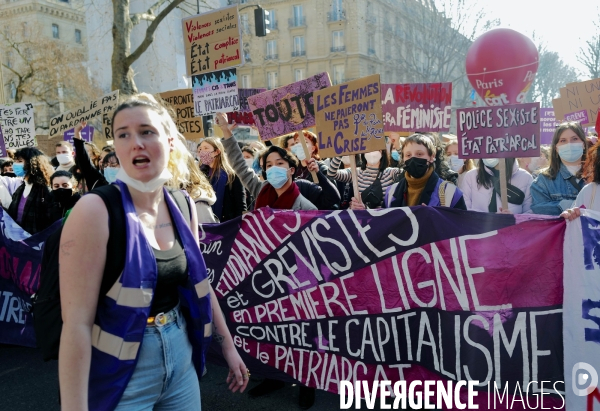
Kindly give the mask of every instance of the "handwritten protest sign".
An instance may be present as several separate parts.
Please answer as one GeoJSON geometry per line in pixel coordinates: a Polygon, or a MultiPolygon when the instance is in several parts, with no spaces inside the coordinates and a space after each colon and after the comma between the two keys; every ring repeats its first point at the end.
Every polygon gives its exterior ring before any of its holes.
{"type": "Polygon", "coordinates": [[[473,159],[492,158],[527,157],[538,157],[540,153],[540,103],[528,103],[506,106],[457,109],[457,119],[459,158],[469,158],[473,159]]]}
{"type": "Polygon", "coordinates": [[[0,126],[3,136],[6,149],[16,149],[26,147],[32,147],[37,146],[34,118],[34,112],[33,105],[29,103],[16,103],[8,105],[0,105],[0,126]]]}
{"type": "Polygon", "coordinates": [[[112,115],[117,106],[119,94],[118,90],[110,93],[68,112],[59,114],[51,119],[50,124],[50,138],[58,136],[63,136],[65,132],[73,128],[78,124],[83,121],[89,122],[93,120],[101,119],[105,138],[112,138],[112,115]]]}
{"type": "Polygon", "coordinates": [[[313,93],[331,85],[328,73],[323,72],[303,80],[269,91],[248,97],[248,103],[254,116],[255,123],[258,128],[261,139],[268,140],[286,134],[308,128],[315,125],[315,117],[313,93]]]}
{"type": "Polygon", "coordinates": [[[238,89],[239,95],[239,100],[240,106],[239,111],[228,112],[228,123],[231,124],[235,123],[239,125],[255,125],[255,121],[248,103],[248,97],[265,92],[267,89],[259,88],[255,88],[251,89],[238,89]]]}
{"type": "Polygon", "coordinates": [[[257,94],[263,93],[268,89],[260,88],[251,88],[249,89],[239,89],[239,97],[240,105],[239,112],[251,112],[252,110],[248,102],[248,98],[257,94]]]}
{"type": "MultiPolygon", "coordinates": [[[[342,381],[393,381],[444,381],[477,380],[481,393],[473,399],[480,409],[508,410],[512,401],[537,401],[529,381],[545,381],[544,406],[562,408],[562,399],[552,386],[564,394],[562,330],[563,266],[568,270],[569,261],[563,261],[565,222],[541,218],[517,221],[515,216],[475,213],[457,213],[447,208],[422,207],[365,211],[278,212],[264,207],[230,224],[201,226],[201,247],[212,284],[240,355],[257,375],[297,383],[338,394],[342,381]],[[496,408],[488,407],[485,392],[488,382],[508,391],[496,408]],[[451,226],[452,230],[430,229],[451,226]]],[[[581,260],[581,253],[572,256],[581,260]]]]}
{"type": "MultiPolygon", "coordinates": [[[[93,142],[93,137],[94,129],[91,125],[86,125],[81,131],[81,136],[84,141],[89,142],[93,142]]],[[[74,129],[73,129],[66,131],[64,134],[64,141],[68,141],[71,145],[74,145],[74,129]]]]}
{"type": "Polygon", "coordinates": [[[587,81],[567,84],[566,86],[560,89],[560,99],[553,99],[553,105],[556,114],[556,118],[560,121],[575,121],[580,122],[582,126],[587,126],[594,125],[598,116],[598,112],[600,108],[600,79],[595,79],[587,81]]]}
{"type": "Polygon", "coordinates": [[[540,144],[551,144],[554,132],[559,123],[556,119],[554,109],[550,108],[540,108],[540,144]]]}
{"type": "Polygon", "coordinates": [[[384,133],[384,127],[381,108],[380,86],[380,76],[376,74],[315,92],[316,122],[319,149],[321,157],[330,157],[364,153],[385,149],[386,145],[384,133]]]}
{"type": "Polygon", "coordinates": [[[239,97],[237,85],[237,76],[236,69],[226,69],[192,77],[193,87],[194,113],[197,116],[204,116],[220,112],[235,111],[239,109],[239,97]]]}
{"type": "Polygon", "coordinates": [[[186,18],[182,20],[187,75],[191,76],[241,65],[243,61],[241,47],[241,35],[237,5],[186,18]]]}
{"type": "Polygon", "coordinates": [[[449,131],[451,119],[452,83],[446,83],[387,84],[381,84],[382,107],[384,118],[385,131],[428,131],[432,132],[449,131]]]}
{"type": "Polygon", "coordinates": [[[159,96],[173,107],[176,116],[175,121],[179,131],[187,140],[196,140],[204,137],[201,117],[194,117],[194,112],[193,93],[192,89],[181,89],[160,93],[159,96]]]}

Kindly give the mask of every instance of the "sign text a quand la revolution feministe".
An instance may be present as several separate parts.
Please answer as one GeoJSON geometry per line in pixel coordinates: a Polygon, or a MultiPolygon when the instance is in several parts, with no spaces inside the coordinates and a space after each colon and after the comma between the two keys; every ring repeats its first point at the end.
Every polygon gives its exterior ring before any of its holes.
{"type": "MultiPolygon", "coordinates": [[[[440,409],[444,407],[448,409],[480,409],[479,404],[475,403],[475,399],[480,392],[473,388],[479,385],[479,381],[436,381],[432,380],[424,381],[415,380],[408,384],[407,381],[366,381],[340,381],[340,409],[361,409],[361,400],[363,400],[367,409],[375,409],[379,397],[379,409],[440,409]],[[463,388],[467,388],[467,398],[466,403],[460,395],[463,388]]],[[[509,405],[508,384],[506,384],[503,391],[494,381],[492,389],[488,381],[487,389],[487,398],[486,409],[512,409],[514,402],[520,402],[525,409],[525,400],[529,409],[537,409],[541,404],[541,409],[560,409],[564,407],[564,392],[557,389],[550,381],[541,381],[541,391],[533,389],[534,405],[530,404],[529,395],[529,385],[538,383],[531,380],[524,391],[515,390],[515,395],[509,405]],[[562,407],[543,407],[544,394],[549,395],[551,391],[544,391],[544,382],[552,386],[563,402],[562,407]],[[506,398],[506,405],[502,403],[506,398]]]]}

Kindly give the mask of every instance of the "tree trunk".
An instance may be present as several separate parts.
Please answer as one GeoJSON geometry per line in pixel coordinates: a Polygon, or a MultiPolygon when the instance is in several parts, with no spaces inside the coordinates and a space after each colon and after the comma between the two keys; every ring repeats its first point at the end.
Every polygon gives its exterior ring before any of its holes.
{"type": "Polygon", "coordinates": [[[111,61],[112,71],[112,90],[120,90],[120,93],[126,95],[137,93],[137,88],[134,81],[133,74],[133,70],[128,62],[127,58],[130,54],[131,44],[130,37],[133,26],[130,18],[129,7],[129,0],[112,0],[114,17],[112,30],[113,40],[113,52],[111,61]]]}

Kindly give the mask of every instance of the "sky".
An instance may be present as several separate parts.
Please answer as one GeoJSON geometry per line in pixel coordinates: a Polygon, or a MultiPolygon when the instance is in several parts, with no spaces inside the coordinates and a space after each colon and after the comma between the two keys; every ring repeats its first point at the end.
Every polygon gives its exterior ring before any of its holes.
{"type": "Polygon", "coordinates": [[[580,72],[584,72],[586,68],[577,61],[577,55],[579,50],[595,33],[600,32],[600,1],[596,0],[466,0],[467,3],[479,8],[483,8],[490,19],[497,18],[501,20],[501,27],[509,27],[531,37],[535,30],[536,37],[544,41],[548,50],[558,52],[564,62],[575,68],[580,72]]]}

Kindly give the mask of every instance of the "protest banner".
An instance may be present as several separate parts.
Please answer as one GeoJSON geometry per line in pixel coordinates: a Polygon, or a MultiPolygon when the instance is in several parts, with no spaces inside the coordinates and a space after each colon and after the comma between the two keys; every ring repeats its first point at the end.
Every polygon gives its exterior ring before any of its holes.
{"type": "MultiPolygon", "coordinates": [[[[221,225],[201,225],[201,247],[211,281],[240,354],[254,374],[338,393],[340,381],[374,380],[407,381],[440,380],[444,381],[479,380],[479,396],[474,399],[481,409],[525,409],[523,396],[533,405],[542,380],[545,384],[544,406],[561,408],[562,399],[551,387],[564,394],[562,331],[563,268],[570,263],[563,260],[564,221],[558,219],[466,212],[444,208],[419,207],[356,211],[330,211],[294,212],[263,208],[221,225]],[[496,383],[501,393],[506,386],[509,394],[495,408],[487,407],[487,385],[496,383]]],[[[217,358],[218,346],[213,344],[212,358],[217,358]]]]}
{"type": "Polygon", "coordinates": [[[202,126],[202,117],[194,117],[194,112],[193,89],[181,89],[160,93],[159,96],[173,107],[176,116],[175,121],[179,131],[187,140],[195,140],[204,138],[204,132],[202,126]]]}
{"type": "Polygon", "coordinates": [[[238,89],[239,95],[239,100],[240,106],[239,111],[228,112],[228,124],[233,124],[234,123],[240,125],[255,125],[255,121],[248,103],[248,97],[265,92],[268,89],[260,88],[254,88],[250,89],[238,89]]]}
{"type": "Polygon", "coordinates": [[[304,129],[315,125],[315,114],[313,93],[330,86],[331,82],[328,73],[323,72],[303,80],[278,88],[248,97],[248,103],[252,112],[262,140],[267,140],[304,129]]]}
{"type": "Polygon", "coordinates": [[[112,115],[118,104],[119,92],[120,91],[116,90],[99,98],[68,112],[59,114],[50,120],[50,138],[58,136],[63,136],[66,131],[73,129],[78,124],[83,121],[90,122],[94,120],[102,120],[102,130],[106,139],[112,138],[112,115]]]}
{"type": "Polygon", "coordinates": [[[199,116],[204,116],[214,114],[218,112],[237,111],[239,108],[239,97],[237,85],[237,76],[236,69],[226,69],[192,77],[193,89],[194,115],[199,116]]]}
{"type": "Polygon", "coordinates": [[[26,232],[9,216],[7,212],[0,208],[0,343],[18,345],[30,347],[36,347],[35,334],[33,328],[33,318],[30,311],[31,305],[31,295],[37,291],[41,267],[43,245],[46,239],[63,223],[59,220],[42,232],[32,235],[26,232]]]}
{"type": "Polygon", "coordinates": [[[380,83],[378,74],[376,74],[315,92],[316,122],[319,149],[321,157],[330,157],[364,153],[385,149],[384,127],[381,108],[380,83]]]}
{"type": "MultiPolygon", "coordinates": [[[[87,125],[81,130],[81,136],[84,141],[92,143],[93,139],[94,127],[87,125]]],[[[74,128],[69,130],[64,133],[64,141],[68,141],[73,147],[74,145],[74,128]]]]}
{"type": "Polygon", "coordinates": [[[6,105],[0,105],[0,126],[4,141],[5,149],[16,149],[26,147],[32,147],[37,146],[34,118],[34,111],[32,103],[17,103],[6,105]]]}
{"type": "Polygon", "coordinates": [[[241,35],[237,5],[235,5],[210,12],[197,15],[182,20],[183,37],[185,53],[186,69],[189,77],[208,72],[234,67],[243,64],[243,56],[241,48],[241,35]]]}
{"type": "Polygon", "coordinates": [[[385,131],[407,132],[416,130],[432,132],[449,131],[451,120],[452,82],[445,83],[385,84],[381,84],[382,107],[384,118],[384,127],[385,131]]]}
{"type": "Polygon", "coordinates": [[[556,120],[554,108],[540,108],[540,143],[550,145],[556,128],[560,123],[556,120]]]}

